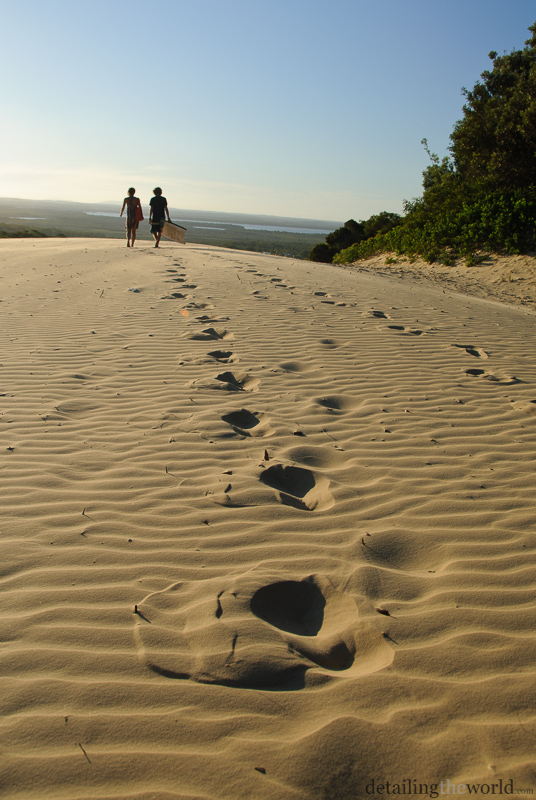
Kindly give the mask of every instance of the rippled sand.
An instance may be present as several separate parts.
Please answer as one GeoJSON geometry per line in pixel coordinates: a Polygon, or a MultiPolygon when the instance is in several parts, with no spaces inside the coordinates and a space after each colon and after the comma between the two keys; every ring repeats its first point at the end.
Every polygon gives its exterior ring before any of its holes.
{"type": "Polygon", "coordinates": [[[535,316],[529,304],[515,306],[459,293],[458,287],[374,272],[194,245],[128,248],[120,240],[0,241],[2,352],[0,372],[1,560],[0,569],[1,781],[5,798],[49,800],[237,800],[350,800],[387,795],[377,785],[431,790],[442,781],[479,785],[534,790],[535,607],[535,445],[536,401],[535,316]]]}

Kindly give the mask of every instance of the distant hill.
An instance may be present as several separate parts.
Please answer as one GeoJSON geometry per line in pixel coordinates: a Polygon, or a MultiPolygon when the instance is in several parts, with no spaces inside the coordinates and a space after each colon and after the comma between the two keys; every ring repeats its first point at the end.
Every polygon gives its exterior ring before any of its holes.
{"type": "MultiPolygon", "coordinates": [[[[218,246],[288,255],[306,259],[313,245],[323,241],[326,235],[340,226],[339,221],[305,219],[266,215],[248,214],[169,208],[172,220],[187,228],[187,241],[218,246]]],[[[28,235],[21,232],[32,230],[31,236],[38,234],[50,236],[123,238],[125,234],[125,220],[119,217],[122,202],[94,204],[65,201],[47,201],[12,198],[0,198],[0,236],[28,235]]],[[[140,226],[138,237],[143,240],[151,240],[147,219],[140,226]]],[[[149,214],[149,205],[142,202],[146,219],[149,214]]]]}

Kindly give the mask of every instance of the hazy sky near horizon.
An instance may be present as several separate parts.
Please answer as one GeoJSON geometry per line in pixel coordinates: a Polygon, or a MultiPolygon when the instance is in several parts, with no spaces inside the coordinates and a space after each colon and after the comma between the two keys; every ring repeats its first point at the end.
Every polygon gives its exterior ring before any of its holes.
{"type": "Polygon", "coordinates": [[[385,0],[190,0],[163,0],[153,3],[137,0],[93,0],[88,4],[70,0],[27,0],[22,5],[0,0],[3,37],[0,59],[3,77],[0,136],[0,197],[120,203],[131,185],[146,204],[155,185],[160,185],[174,208],[257,213],[333,220],[364,219],[382,210],[402,212],[403,200],[421,195],[422,171],[429,162],[420,140],[426,136],[432,151],[445,156],[454,123],[462,117],[462,86],[471,88],[490,63],[487,53],[522,48],[536,17],[533,0],[385,0]]]}

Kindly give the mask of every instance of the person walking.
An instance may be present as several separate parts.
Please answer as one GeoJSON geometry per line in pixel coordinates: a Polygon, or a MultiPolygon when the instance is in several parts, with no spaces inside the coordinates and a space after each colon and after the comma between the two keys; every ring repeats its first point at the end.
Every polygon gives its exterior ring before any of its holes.
{"type": "Polygon", "coordinates": [[[154,196],[150,201],[150,212],[149,221],[151,225],[151,233],[155,240],[155,247],[159,247],[160,240],[162,235],[162,229],[167,216],[167,221],[171,222],[166,198],[162,196],[162,188],[156,187],[153,191],[154,196]]]}
{"type": "Polygon", "coordinates": [[[137,231],[140,221],[144,219],[140,199],[135,196],[135,188],[132,187],[128,189],[128,195],[124,200],[120,215],[122,217],[126,207],[127,211],[126,222],[127,247],[134,246],[137,231]]]}

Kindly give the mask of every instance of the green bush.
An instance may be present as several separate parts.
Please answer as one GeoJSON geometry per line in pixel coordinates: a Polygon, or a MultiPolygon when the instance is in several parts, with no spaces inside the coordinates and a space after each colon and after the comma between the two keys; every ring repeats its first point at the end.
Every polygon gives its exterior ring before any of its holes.
{"type": "Polygon", "coordinates": [[[323,263],[331,263],[334,256],[337,252],[336,248],[329,247],[328,243],[319,243],[313,247],[309,254],[308,259],[312,261],[323,263]]]}
{"type": "Polygon", "coordinates": [[[309,254],[309,260],[325,263],[333,263],[338,253],[387,231],[400,224],[402,220],[401,216],[395,213],[382,211],[377,215],[371,216],[368,220],[357,222],[351,218],[344,225],[326,236],[326,242],[316,245],[309,254]]]}
{"type": "Polygon", "coordinates": [[[483,250],[508,253],[528,252],[536,248],[536,23],[529,28],[532,34],[524,49],[500,56],[490,53],[493,69],[482,74],[472,91],[463,90],[467,100],[462,120],[457,122],[451,135],[451,158],[442,158],[430,152],[426,138],[422,142],[432,162],[423,174],[423,197],[405,203],[405,214],[401,222],[388,229],[365,227],[365,237],[340,250],[333,258],[334,263],[347,263],[388,251],[413,257],[419,256],[431,263],[438,260],[445,264],[452,263],[455,257],[462,256],[474,265],[477,252],[483,250]]]}

